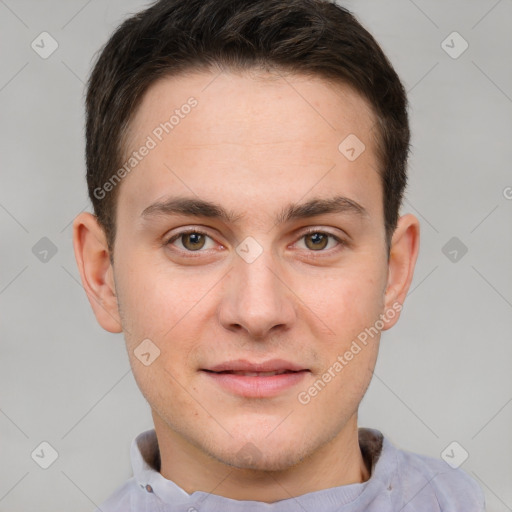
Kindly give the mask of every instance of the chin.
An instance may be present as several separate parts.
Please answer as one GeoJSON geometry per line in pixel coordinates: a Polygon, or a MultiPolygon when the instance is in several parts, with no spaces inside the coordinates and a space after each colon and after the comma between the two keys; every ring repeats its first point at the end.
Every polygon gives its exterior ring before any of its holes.
{"type": "Polygon", "coordinates": [[[258,471],[281,471],[286,470],[296,465],[302,461],[313,447],[304,443],[295,436],[288,435],[283,437],[276,436],[272,441],[265,435],[257,438],[253,436],[253,440],[240,440],[237,444],[239,450],[233,451],[233,446],[225,447],[227,449],[219,452],[217,444],[217,449],[212,450],[211,455],[219,461],[234,468],[258,471]],[[290,439],[295,439],[294,444],[288,444],[290,439]]]}
{"type": "Polygon", "coordinates": [[[275,453],[258,451],[255,456],[251,456],[251,443],[247,443],[241,450],[222,462],[237,469],[246,470],[270,472],[275,472],[289,469],[299,463],[301,459],[296,449],[286,452],[275,453]]]}

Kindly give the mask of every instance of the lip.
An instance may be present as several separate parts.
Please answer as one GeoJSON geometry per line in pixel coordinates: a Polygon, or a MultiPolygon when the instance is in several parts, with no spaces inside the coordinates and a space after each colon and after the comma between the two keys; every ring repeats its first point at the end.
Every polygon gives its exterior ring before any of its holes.
{"type": "Polygon", "coordinates": [[[287,370],[292,371],[296,371],[307,370],[307,368],[286,360],[280,359],[273,359],[262,362],[253,362],[243,359],[227,361],[205,369],[213,372],[230,371],[262,372],[277,371],[283,371],[287,370]]]}
{"type": "Polygon", "coordinates": [[[309,372],[309,370],[302,370],[291,373],[286,373],[270,376],[247,376],[225,373],[218,373],[202,370],[202,373],[222,388],[230,393],[250,398],[265,398],[275,396],[299,384],[309,372]]]}
{"type": "Polygon", "coordinates": [[[240,359],[225,362],[200,371],[228,393],[250,398],[261,398],[274,397],[299,384],[310,371],[295,363],[281,359],[274,359],[258,363],[240,359]],[[258,372],[287,371],[292,372],[269,376],[247,376],[230,373],[218,373],[228,371],[258,372]]]}

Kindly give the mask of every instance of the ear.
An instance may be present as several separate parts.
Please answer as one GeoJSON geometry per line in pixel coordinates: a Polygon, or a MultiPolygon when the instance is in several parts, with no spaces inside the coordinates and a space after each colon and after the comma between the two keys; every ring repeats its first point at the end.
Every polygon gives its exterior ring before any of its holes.
{"type": "Polygon", "coordinates": [[[110,260],[107,241],[103,228],[99,224],[96,217],[90,213],[84,212],[76,217],[73,224],[73,243],[75,255],[83,286],[98,322],[105,330],[114,333],[122,332],[121,319],[119,313],[112,267],[110,260]]]}
{"type": "Polygon", "coordinates": [[[403,304],[413,278],[414,270],[419,250],[420,227],[418,219],[413,214],[407,214],[399,218],[391,243],[388,265],[388,277],[385,295],[385,309],[384,313],[385,319],[385,326],[382,330],[387,330],[396,324],[400,315],[396,313],[401,311],[403,304]],[[393,315],[386,313],[386,311],[393,311],[393,315]]]}

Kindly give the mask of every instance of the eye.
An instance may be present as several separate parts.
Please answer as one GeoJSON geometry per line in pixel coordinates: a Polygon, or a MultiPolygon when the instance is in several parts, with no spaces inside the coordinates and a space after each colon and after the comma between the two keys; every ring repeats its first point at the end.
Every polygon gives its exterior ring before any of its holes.
{"type": "Polygon", "coordinates": [[[301,237],[300,242],[302,241],[306,249],[314,251],[322,251],[326,249],[330,249],[342,243],[340,239],[329,233],[324,232],[320,231],[316,231],[305,234],[301,237]]]}
{"type": "Polygon", "coordinates": [[[194,230],[196,231],[183,232],[173,236],[167,243],[169,245],[173,245],[180,249],[185,251],[196,252],[205,249],[210,249],[214,247],[215,243],[207,234],[194,230]]]}
{"type": "MultiPolygon", "coordinates": [[[[166,245],[172,245],[178,249],[187,252],[200,252],[203,250],[213,249],[215,246],[215,242],[210,236],[203,232],[196,230],[189,230],[191,231],[177,233],[169,239],[166,245]]],[[[335,247],[339,245],[343,245],[343,241],[334,235],[323,231],[312,231],[302,236],[297,243],[299,248],[317,252],[324,251],[335,247]]]]}

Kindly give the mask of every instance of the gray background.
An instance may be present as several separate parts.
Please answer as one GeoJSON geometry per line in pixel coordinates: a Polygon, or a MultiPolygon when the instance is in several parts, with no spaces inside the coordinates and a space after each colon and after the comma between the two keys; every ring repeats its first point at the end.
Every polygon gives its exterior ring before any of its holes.
{"type": "MultiPolygon", "coordinates": [[[[379,429],[401,448],[437,457],[454,440],[470,454],[461,467],[481,483],[491,512],[512,510],[512,346],[511,342],[512,318],[512,68],[512,0],[392,0],[361,0],[346,3],[383,46],[409,91],[414,148],[410,164],[410,183],[403,211],[417,214],[422,224],[422,244],[415,277],[399,325],[384,334],[376,374],[361,407],[360,424],[379,429]],[[455,30],[470,44],[459,58],[451,58],[441,44],[455,30]],[[455,245],[442,249],[453,236],[455,245]]],[[[84,84],[94,55],[120,21],[146,4],[139,1],[72,1],[0,0],[0,132],[2,185],[0,189],[1,256],[0,279],[1,356],[0,363],[0,511],[90,511],[130,476],[129,447],[134,436],[152,426],[150,412],[131,374],[122,336],[105,332],[97,324],[80,283],[73,252],[71,222],[80,211],[90,209],[85,186],[83,111],[84,84]],[[47,470],[42,469],[30,456],[43,440],[51,444],[60,456],[47,470]],[[41,58],[30,46],[46,30],[60,45],[48,59],[41,58]],[[48,243],[43,237],[50,239],[57,252],[42,253],[48,243]]],[[[452,53],[462,48],[460,39],[448,39],[452,53]]]]}

